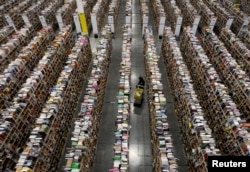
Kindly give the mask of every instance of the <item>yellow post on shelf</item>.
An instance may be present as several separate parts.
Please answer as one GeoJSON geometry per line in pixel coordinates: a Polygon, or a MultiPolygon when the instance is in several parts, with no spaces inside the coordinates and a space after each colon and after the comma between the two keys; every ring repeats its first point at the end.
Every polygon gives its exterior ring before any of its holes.
{"type": "Polygon", "coordinates": [[[88,26],[86,21],[86,17],[84,13],[80,13],[78,14],[79,18],[82,32],[88,34],[88,26]]]}

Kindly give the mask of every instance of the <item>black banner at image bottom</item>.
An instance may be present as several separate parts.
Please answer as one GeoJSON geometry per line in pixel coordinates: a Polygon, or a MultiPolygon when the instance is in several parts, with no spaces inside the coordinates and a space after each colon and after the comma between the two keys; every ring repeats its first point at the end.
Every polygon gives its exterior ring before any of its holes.
{"type": "Polygon", "coordinates": [[[208,172],[218,172],[222,170],[240,170],[240,172],[250,172],[250,156],[209,156],[208,159],[208,172]]]}

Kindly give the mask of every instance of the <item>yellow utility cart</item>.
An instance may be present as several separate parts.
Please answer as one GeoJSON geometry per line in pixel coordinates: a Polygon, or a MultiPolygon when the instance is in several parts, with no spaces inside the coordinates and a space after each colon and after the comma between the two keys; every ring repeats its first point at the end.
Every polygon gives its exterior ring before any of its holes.
{"type": "Polygon", "coordinates": [[[139,77],[139,81],[137,85],[136,86],[134,93],[134,106],[136,106],[141,107],[141,106],[143,102],[144,92],[144,88],[145,82],[143,78],[141,77],[139,77]]]}

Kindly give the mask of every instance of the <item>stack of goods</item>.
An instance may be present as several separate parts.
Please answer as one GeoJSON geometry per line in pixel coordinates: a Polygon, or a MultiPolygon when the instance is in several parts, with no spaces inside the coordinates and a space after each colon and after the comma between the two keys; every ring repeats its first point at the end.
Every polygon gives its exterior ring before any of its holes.
{"type": "Polygon", "coordinates": [[[167,14],[167,19],[170,24],[170,25],[173,31],[174,30],[176,29],[176,25],[180,23],[181,24],[182,24],[182,20],[181,18],[181,22],[178,22],[178,17],[182,17],[182,13],[178,6],[177,5],[175,0],[162,0],[162,4],[164,5],[166,14],[167,14]]]}
{"type": "Polygon", "coordinates": [[[1,103],[0,108],[5,108],[9,105],[7,104],[12,101],[14,97],[28,77],[29,77],[31,71],[32,71],[39,61],[43,56],[46,49],[50,42],[53,38],[53,31],[51,27],[48,27],[43,29],[37,33],[37,36],[33,38],[33,39],[26,47],[22,48],[21,52],[18,55],[16,59],[12,61],[4,71],[2,75],[0,75],[1,80],[0,83],[0,96],[1,94],[0,101],[1,103]]]}
{"type": "Polygon", "coordinates": [[[113,167],[117,169],[120,165],[120,172],[128,172],[129,168],[129,124],[130,106],[129,97],[130,93],[130,89],[131,67],[131,42],[130,33],[132,28],[131,25],[124,25],[123,30],[123,37],[122,52],[121,56],[122,60],[120,64],[120,79],[118,89],[118,97],[117,95],[118,103],[118,110],[116,122],[115,141],[113,149],[114,149],[114,162],[113,167]]]}
{"type": "Polygon", "coordinates": [[[61,1],[53,1],[52,3],[40,12],[39,17],[40,21],[42,25],[42,26],[46,26],[50,25],[54,28],[52,29],[56,29],[58,24],[57,23],[56,16],[56,12],[60,6],[61,7],[63,4],[63,2],[61,1]]]}
{"type": "Polygon", "coordinates": [[[97,47],[97,51],[95,56],[93,60],[93,64],[92,68],[83,100],[81,105],[81,109],[77,116],[74,120],[74,128],[72,133],[71,142],[71,147],[67,149],[67,152],[65,156],[66,164],[64,170],[66,172],[75,171],[88,172],[92,172],[92,167],[94,160],[97,141],[97,137],[100,120],[102,115],[103,101],[106,86],[108,71],[109,71],[110,59],[112,47],[112,40],[110,28],[111,27],[105,26],[102,31],[98,46],[97,47]]]}
{"type": "Polygon", "coordinates": [[[6,43],[10,37],[15,31],[13,27],[11,26],[4,26],[0,31],[0,44],[6,43]]]}
{"type": "Polygon", "coordinates": [[[108,5],[110,0],[98,0],[94,7],[93,8],[92,12],[91,13],[91,20],[94,34],[98,34],[101,29],[103,25],[103,20],[104,22],[105,15],[107,11],[108,5]],[[94,32],[97,31],[97,33],[94,32]]]}
{"type": "Polygon", "coordinates": [[[10,9],[11,10],[5,13],[6,14],[9,16],[5,16],[6,20],[10,25],[9,19],[6,18],[10,18],[9,17],[12,19],[13,23],[17,30],[19,30],[24,24],[24,22],[21,15],[22,15],[22,13],[32,5],[32,0],[25,0],[21,2],[16,6],[12,6],[14,7],[10,9]]]}
{"type": "Polygon", "coordinates": [[[19,53],[22,49],[22,47],[27,45],[33,37],[35,34],[34,29],[33,31],[32,27],[26,27],[25,25],[25,27],[21,29],[12,35],[11,39],[8,40],[8,42],[0,46],[0,57],[1,55],[0,64],[0,72],[2,73],[9,64],[14,60],[15,60],[19,53]]]}
{"type": "MultiPolygon", "coordinates": [[[[48,96],[50,91],[50,87],[54,85],[63,68],[74,42],[73,35],[71,27],[68,27],[61,31],[48,48],[43,57],[39,62],[36,68],[32,72],[30,76],[22,86],[22,87],[18,92],[11,105],[11,106],[6,109],[1,111],[1,119],[2,121],[0,129],[0,149],[0,155],[1,153],[0,161],[4,163],[4,168],[8,168],[12,170],[15,166],[19,157],[20,152],[25,144],[29,138],[32,127],[36,119],[39,115],[48,96]]],[[[24,70],[18,72],[25,72],[24,70]]]]}
{"type": "Polygon", "coordinates": [[[250,31],[248,30],[244,31],[242,31],[237,35],[246,46],[249,50],[250,48],[250,31]]]}
{"type": "Polygon", "coordinates": [[[226,28],[225,28],[221,31],[220,38],[224,43],[225,46],[232,56],[246,73],[248,76],[249,78],[250,74],[250,51],[240,39],[230,30],[226,28]]]}
{"type": "Polygon", "coordinates": [[[195,18],[199,16],[199,11],[196,10],[198,9],[195,9],[193,5],[188,1],[190,0],[176,0],[177,4],[182,11],[183,17],[183,25],[186,26],[192,26],[197,23],[193,23],[195,22],[195,18]]]}
{"type": "Polygon", "coordinates": [[[190,1],[195,8],[196,8],[198,12],[201,16],[200,26],[201,28],[205,26],[211,26],[209,27],[213,28],[216,22],[217,18],[217,16],[213,13],[215,12],[212,12],[208,6],[204,4],[205,3],[201,0],[190,0],[190,1]]]}
{"type": "Polygon", "coordinates": [[[73,23],[73,17],[72,15],[76,8],[76,1],[72,0],[69,1],[62,6],[62,7],[57,10],[56,15],[57,21],[60,29],[64,29],[62,28],[68,25],[72,25],[73,23]]]}
{"type": "Polygon", "coordinates": [[[229,89],[230,94],[232,98],[236,104],[241,113],[243,118],[248,118],[250,113],[250,101],[249,97],[250,85],[250,79],[246,72],[242,70],[242,68],[231,55],[227,50],[224,45],[212,31],[208,28],[204,28],[203,31],[201,44],[205,51],[212,64],[214,65],[216,70],[219,75],[220,78],[223,82],[229,89]]]}
{"type": "Polygon", "coordinates": [[[220,150],[222,154],[234,156],[249,155],[250,146],[249,141],[250,134],[245,126],[246,121],[241,118],[241,114],[232,100],[229,94],[229,92],[226,86],[222,84],[222,82],[219,78],[219,76],[209,60],[201,46],[199,41],[192,32],[191,27],[185,27],[182,35],[180,45],[181,52],[184,59],[190,72],[195,90],[198,97],[207,121],[208,126],[213,130],[212,132],[214,137],[216,141],[216,147],[220,150]]]}
{"type": "Polygon", "coordinates": [[[163,91],[163,85],[161,81],[161,74],[158,65],[159,56],[158,56],[152,33],[150,32],[148,28],[145,28],[144,50],[144,54],[146,71],[146,81],[148,89],[147,88],[149,106],[150,114],[151,125],[152,143],[154,163],[154,171],[160,172],[167,171],[174,171],[172,172],[178,171],[177,161],[174,155],[174,149],[173,140],[171,135],[169,131],[169,125],[166,113],[166,98],[163,91]]]}
{"type": "Polygon", "coordinates": [[[166,26],[165,25],[165,20],[163,21],[161,21],[161,17],[162,18],[166,19],[166,16],[163,5],[162,6],[161,0],[153,0],[151,1],[152,3],[153,9],[154,13],[153,11],[154,21],[156,22],[156,26],[158,33],[159,31],[160,25],[164,25],[162,27],[166,26]]]}
{"type": "Polygon", "coordinates": [[[249,16],[244,13],[240,8],[236,8],[234,5],[234,3],[230,0],[219,0],[221,5],[228,10],[228,12],[234,16],[234,20],[232,24],[231,30],[236,34],[238,34],[241,28],[245,21],[246,20],[250,20],[249,16]]]}
{"type": "Polygon", "coordinates": [[[214,32],[215,30],[216,34],[220,34],[221,30],[225,27],[231,27],[232,21],[233,23],[234,16],[231,15],[222,5],[217,2],[217,0],[203,0],[203,1],[217,17],[217,21],[215,25],[214,32]]]}
{"type": "Polygon", "coordinates": [[[22,18],[24,22],[27,26],[33,26],[34,30],[36,31],[40,30],[42,26],[38,16],[40,12],[41,12],[43,8],[44,9],[47,4],[49,4],[48,1],[50,0],[41,0],[37,2],[31,6],[26,10],[23,12],[22,17],[22,18]]]}
{"type": "Polygon", "coordinates": [[[190,73],[182,57],[181,53],[174,35],[170,28],[166,27],[164,34],[162,48],[162,54],[166,67],[171,88],[175,95],[176,95],[174,105],[178,116],[178,120],[181,127],[182,139],[184,144],[186,155],[188,159],[189,171],[196,172],[207,172],[207,156],[213,156],[220,155],[220,151],[216,148],[215,141],[212,135],[212,131],[209,127],[205,118],[205,115],[203,111],[197,96],[194,89],[193,82],[191,78],[190,73]]]}
{"type": "Polygon", "coordinates": [[[11,9],[11,8],[15,8],[13,7],[18,6],[19,1],[1,0],[3,1],[0,2],[0,27],[4,27],[4,26],[8,25],[6,20],[4,14],[8,13],[11,9]]]}
{"type": "Polygon", "coordinates": [[[240,0],[241,8],[246,14],[250,15],[250,1],[248,0],[240,0]]]}
{"type": "Polygon", "coordinates": [[[78,95],[81,93],[83,83],[85,82],[86,75],[91,62],[92,56],[90,45],[87,37],[80,36],[71,51],[66,62],[66,65],[62,71],[58,79],[56,84],[51,88],[49,97],[42,110],[35,122],[34,127],[32,130],[25,148],[23,150],[16,166],[16,171],[21,172],[28,169],[35,171],[57,171],[58,161],[60,157],[66,141],[67,135],[70,129],[70,125],[73,118],[78,101],[79,97],[78,95]]]}

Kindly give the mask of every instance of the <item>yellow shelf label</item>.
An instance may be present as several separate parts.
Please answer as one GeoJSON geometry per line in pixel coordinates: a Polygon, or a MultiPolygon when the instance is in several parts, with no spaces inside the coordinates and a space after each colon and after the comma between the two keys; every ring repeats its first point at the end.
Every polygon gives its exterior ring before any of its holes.
{"type": "Polygon", "coordinates": [[[87,33],[88,33],[88,28],[85,15],[84,13],[79,13],[79,16],[78,14],[79,18],[82,32],[87,33]]]}

